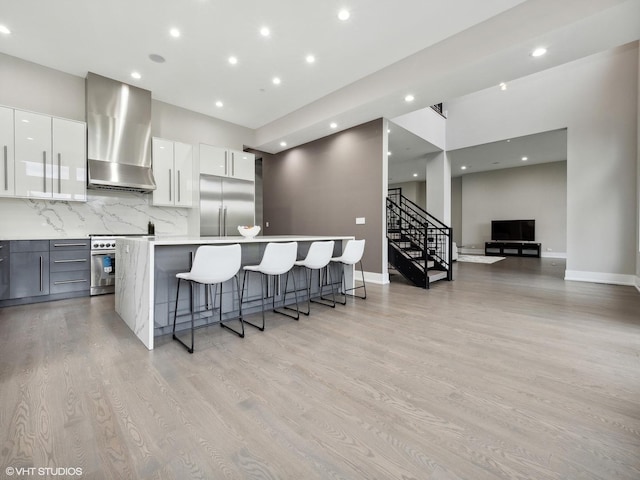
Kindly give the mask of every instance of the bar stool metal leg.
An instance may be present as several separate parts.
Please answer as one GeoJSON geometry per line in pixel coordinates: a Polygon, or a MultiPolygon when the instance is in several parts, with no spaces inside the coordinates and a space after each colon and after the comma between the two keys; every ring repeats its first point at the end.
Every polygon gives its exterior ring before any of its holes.
{"type": "Polygon", "coordinates": [[[172,338],[177,341],[185,347],[190,354],[192,354],[194,350],[194,321],[193,305],[192,301],[190,307],[191,321],[191,344],[190,346],[183,342],[175,333],[178,304],[180,288],[181,280],[183,280],[179,278],[176,293],[176,300],[174,312],[174,318],[172,334],[172,338]]]}
{"type": "MultiPolygon", "coordinates": [[[[237,330],[229,326],[223,322],[222,317],[222,285],[220,285],[220,318],[220,326],[234,333],[240,337],[240,338],[244,338],[244,322],[242,314],[242,303],[241,294],[239,288],[239,282],[237,276],[233,277],[235,278],[236,290],[238,299],[239,311],[240,330],[237,330]]],[[[232,292],[233,290],[233,284],[232,286],[232,292]]]]}

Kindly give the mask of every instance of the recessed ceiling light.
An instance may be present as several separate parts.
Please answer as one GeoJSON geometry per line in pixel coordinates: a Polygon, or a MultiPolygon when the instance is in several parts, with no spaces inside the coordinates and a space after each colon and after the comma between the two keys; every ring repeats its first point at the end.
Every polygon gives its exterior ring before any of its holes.
{"type": "Polygon", "coordinates": [[[181,36],[179,29],[175,28],[171,28],[169,32],[172,37],[177,38],[181,36]]]}
{"type": "Polygon", "coordinates": [[[315,58],[314,55],[307,55],[305,59],[307,63],[311,64],[315,62],[315,58]]]}
{"type": "Polygon", "coordinates": [[[274,77],[272,80],[273,84],[277,85],[281,84],[281,79],[278,77],[274,77]]]}
{"type": "Polygon", "coordinates": [[[0,33],[8,35],[12,33],[11,32],[9,28],[4,25],[0,25],[0,33]]]}
{"type": "Polygon", "coordinates": [[[459,167],[462,169],[460,170],[466,170],[467,168],[467,167],[463,165],[464,166],[459,167]]]}
{"type": "Polygon", "coordinates": [[[387,152],[388,156],[391,156],[393,154],[391,153],[393,152],[389,151],[387,152]]]}
{"type": "Polygon", "coordinates": [[[25,123],[30,123],[28,119],[22,119],[22,122],[25,123]]]}
{"type": "Polygon", "coordinates": [[[163,63],[165,62],[165,58],[160,55],[156,54],[150,54],[149,57],[150,60],[156,63],[163,63]]]}
{"type": "Polygon", "coordinates": [[[413,173],[413,177],[418,177],[418,173],[413,173]]]}
{"type": "Polygon", "coordinates": [[[330,128],[332,129],[336,129],[338,125],[336,124],[338,123],[333,122],[330,124],[330,128]]]}
{"type": "Polygon", "coordinates": [[[391,133],[391,129],[387,129],[387,133],[391,133]]]}
{"type": "Polygon", "coordinates": [[[141,74],[138,72],[135,71],[131,73],[131,77],[137,80],[141,79],[141,74]]]}
{"type": "Polygon", "coordinates": [[[410,95],[406,95],[404,99],[406,102],[410,102],[414,101],[415,97],[413,95],[409,94],[410,95]]]}
{"type": "Polygon", "coordinates": [[[529,158],[525,156],[520,160],[525,161],[529,160],[527,159],[529,158]]]}
{"type": "Polygon", "coordinates": [[[287,145],[288,144],[284,141],[281,141],[280,144],[281,147],[286,147],[287,145]]]}
{"type": "Polygon", "coordinates": [[[507,84],[503,82],[499,84],[500,89],[504,91],[505,90],[507,90],[507,84]]]}
{"type": "Polygon", "coordinates": [[[216,107],[221,108],[222,108],[224,104],[223,103],[222,101],[216,101],[215,103],[216,107]]]}
{"type": "Polygon", "coordinates": [[[237,57],[233,56],[231,56],[228,58],[228,62],[233,65],[237,64],[238,62],[238,61],[237,57]]]}
{"type": "Polygon", "coordinates": [[[345,21],[349,19],[350,17],[350,13],[347,9],[343,9],[338,12],[338,17],[341,21],[345,21]]]}
{"type": "Polygon", "coordinates": [[[547,53],[547,49],[543,47],[538,47],[531,52],[531,56],[535,57],[539,57],[544,55],[547,53]]]}
{"type": "Polygon", "coordinates": [[[270,35],[270,30],[268,27],[264,26],[260,29],[260,34],[264,37],[269,37],[270,35]]]}

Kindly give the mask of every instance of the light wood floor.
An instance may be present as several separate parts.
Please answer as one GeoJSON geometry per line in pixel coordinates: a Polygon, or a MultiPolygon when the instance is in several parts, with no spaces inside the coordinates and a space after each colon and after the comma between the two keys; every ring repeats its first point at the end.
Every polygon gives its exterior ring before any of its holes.
{"type": "Polygon", "coordinates": [[[387,286],[368,285],[369,298],[334,310],[313,305],[311,317],[297,321],[269,315],[265,333],[250,328],[244,341],[216,326],[197,332],[195,354],[191,355],[171,339],[161,339],[152,353],[146,350],[113,311],[113,295],[0,309],[0,478],[5,478],[7,467],[82,467],[84,479],[192,479],[387,479],[482,480],[487,479],[640,480],[640,295],[635,288],[563,282],[563,260],[510,258],[492,265],[458,264],[455,282],[439,282],[429,292],[396,281],[387,286]]]}

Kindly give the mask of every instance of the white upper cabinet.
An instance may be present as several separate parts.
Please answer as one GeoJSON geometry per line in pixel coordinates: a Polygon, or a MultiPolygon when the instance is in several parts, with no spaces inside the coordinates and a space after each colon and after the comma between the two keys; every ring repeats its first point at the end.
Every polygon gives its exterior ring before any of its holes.
{"type": "Polygon", "coordinates": [[[152,141],[153,170],[157,188],[153,191],[152,204],[156,206],[193,207],[193,149],[192,145],[154,137],[152,141]]]}
{"type": "Polygon", "coordinates": [[[53,183],[52,190],[54,199],[63,200],[86,201],[86,125],[82,122],[53,118],[53,136],[52,179],[53,183]]]}
{"type": "Polygon", "coordinates": [[[51,117],[39,114],[15,110],[15,195],[25,197],[52,198],[52,136],[51,117]]]}
{"type": "Polygon", "coordinates": [[[255,155],[250,153],[239,151],[234,151],[229,151],[230,165],[229,169],[230,171],[230,176],[241,179],[255,181],[255,155]]]}
{"type": "Polygon", "coordinates": [[[0,196],[15,196],[14,173],[14,114],[13,109],[0,107],[0,196]]]}
{"type": "Polygon", "coordinates": [[[86,201],[86,125],[82,122],[56,118],[47,115],[13,110],[15,142],[13,155],[9,154],[7,164],[13,166],[13,177],[15,181],[13,195],[19,197],[79,201],[86,201]]]}
{"type": "Polygon", "coordinates": [[[204,144],[200,144],[200,173],[226,177],[230,177],[247,180],[255,181],[255,155],[250,153],[212,146],[204,144]]]}
{"type": "Polygon", "coordinates": [[[228,174],[227,161],[228,153],[227,149],[212,146],[204,144],[200,144],[200,173],[221,176],[227,176],[228,174]]]}
{"type": "Polygon", "coordinates": [[[176,142],[174,144],[174,164],[176,173],[175,180],[175,206],[184,207],[192,207],[193,203],[193,145],[176,142]]]}

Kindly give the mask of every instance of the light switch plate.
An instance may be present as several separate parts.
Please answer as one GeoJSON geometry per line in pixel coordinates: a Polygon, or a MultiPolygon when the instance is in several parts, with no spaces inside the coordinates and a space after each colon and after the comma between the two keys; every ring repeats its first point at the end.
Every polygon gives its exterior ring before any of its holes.
{"type": "Polygon", "coordinates": [[[356,217],[356,222],[354,223],[359,224],[365,224],[365,217],[356,217]]]}

